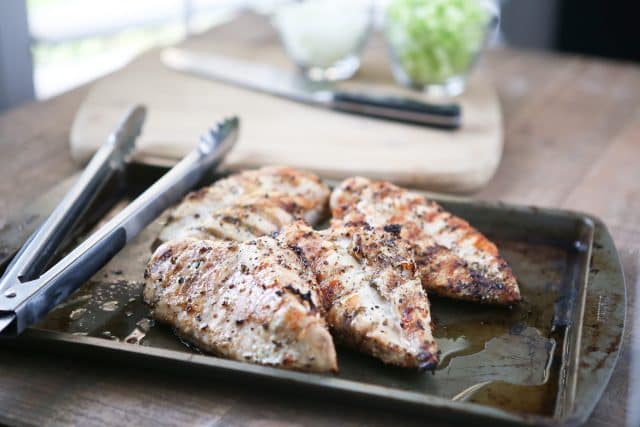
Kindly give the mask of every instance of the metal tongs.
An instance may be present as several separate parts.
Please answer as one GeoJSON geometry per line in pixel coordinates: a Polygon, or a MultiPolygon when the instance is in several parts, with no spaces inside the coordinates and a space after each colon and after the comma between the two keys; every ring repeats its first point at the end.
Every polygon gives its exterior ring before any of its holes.
{"type": "Polygon", "coordinates": [[[44,317],[49,311],[64,300],[103,266],[135,236],[169,206],[176,202],[219,164],[235,143],[240,121],[235,117],[223,120],[201,138],[199,146],[126,207],[52,267],[45,271],[56,251],[73,229],[78,219],[111,177],[125,168],[137,137],[140,133],[146,114],[145,107],[137,106],[127,114],[117,129],[96,153],[75,184],[46,220],[30,237],[11,262],[0,280],[0,336],[15,336],[44,317]]]}

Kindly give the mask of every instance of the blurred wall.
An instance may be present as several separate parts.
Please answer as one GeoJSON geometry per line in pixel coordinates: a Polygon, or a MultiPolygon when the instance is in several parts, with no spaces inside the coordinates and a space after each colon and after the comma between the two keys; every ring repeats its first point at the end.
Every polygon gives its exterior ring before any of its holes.
{"type": "Polygon", "coordinates": [[[32,62],[25,0],[0,0],[0,111],[9,107],[34,98],[34,89],[32,75],[32,62]]]}
{"type": "Polygon", "coordinates": [[[637,23],[640,12],[640,0],[620,0],[607,2],[602,0],[503,0],[501,26],[502,35],[507,44],[518,47],[546,49],[640,62],[640,30],[637,23]]]}
{"type": "Polygon", "coordinates": [[[557,27],[558,22],[557,17],[560,0],[508,0],[502,2],[501,13],[501,28],[502,34],[507,44],[515,46],[542,49],[551,49],[555,47],[557,27]]]}
{"type": "Polygon", "coordinates": [[[640,28],[638,24],[638,17],[640,13],[640,0],[620,0],[607,2],[600,0],[563,0],[559,3],[558,22],[562,24],[558,27],[556,48],[561,51],[582,53],[617,59],[640,61],[640,28]]]}

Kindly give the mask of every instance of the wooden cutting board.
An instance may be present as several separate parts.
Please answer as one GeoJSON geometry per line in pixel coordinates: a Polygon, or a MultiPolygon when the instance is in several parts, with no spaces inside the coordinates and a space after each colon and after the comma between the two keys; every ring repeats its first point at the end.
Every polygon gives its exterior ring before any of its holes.
{"type": "MultiPolygon", "coordinates": [[[[148,107],[147,120],[137,146],[136,160],[150,164],[172,165],[194,147],[200,134],[224,115],[237,114],[241,119],[240,140],[224,165],[230,170],[272,164],[284,164],[311,170],[330,178],[338,179],[357,174],[390,180],[403,185],[440,191],[469,192],[483,187],[496,171],[502,152],[502,120],[500,106],[494,89],[479,72],[473,74],[467,91],[459,100],[463,109],[463,127],[457,131],[444,131],[333,112],[222,84],[169,70],[160,62],[160,50],[153,50],[141,56],[122,69],[96,83],[77,113],[72,129],[70,141],[72,156],[79,161],[86,161],[108,135],[131,105],[141,103],[148,107]]],[[[186,48],[258,61],[294,71],[273,30],[265,19],[256,15],[244,15],[205,34],[191,38],[182,45],[186,48]]],[[[366,48],[361,69],[355,78],[340,87],[378,94],[398,94],[420,98],[420,94],[398,87],[393,81],[382,36],[375,33],[366,48]]]]}

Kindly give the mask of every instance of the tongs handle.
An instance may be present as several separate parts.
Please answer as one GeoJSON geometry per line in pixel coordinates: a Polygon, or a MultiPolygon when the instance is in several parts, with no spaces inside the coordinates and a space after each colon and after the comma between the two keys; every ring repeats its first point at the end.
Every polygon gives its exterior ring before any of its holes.
{"type": "Polygon", "coordinates": [[[188,155],[161,178],[114,217],[95,232],[71,252],[36,280],[15,285],[0,295],[0,335],[16,335],[42,318],[50,310],[65,299],[104,265],[130,240],[167,208],[176,202],[219,164],[232,147],[237,137],[238,119],[232,118],[224,121],[201,140],[199,147],[188,155]]]}
{"type": "Polygon", "coordinates": [[[139,135],[146,113],[145,107],[137,106],[130,110],[116,130],[98,150],[71,189],[45,221],[28,239],[7,268],[0,282],[0,292],[18,283],[37,279],[49,264],[55,252],[69,234],[73,227],[105,185],[116,172],[123,169],[125,158],[133,149],[135,139],[139,135]]]}

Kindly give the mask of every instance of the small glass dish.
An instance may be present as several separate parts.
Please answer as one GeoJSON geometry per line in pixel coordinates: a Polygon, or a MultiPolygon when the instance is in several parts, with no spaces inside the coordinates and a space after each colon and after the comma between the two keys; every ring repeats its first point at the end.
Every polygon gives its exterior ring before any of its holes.
{"type": "Polygon", "coordinates": [[[285,50],[308,79],[315,81],[331,81],[344,80],[353,76],[360,66],[360,55],[371,31],[373,11],[371,0],[304,0],[302,1],[285,1],[277,7],[272,16],[272,23],[278,31],[285,50]]]}
{"type": "Polygon", "coordinates": [[[385,9],[384,18],[385,33],[390,52],[393,74],[398,83],[427,93],[436,97],[451,97],[459,95],[464,91],[468,74],[499,24],[499,9],[493,0],[391,0],[385,9]]]}

